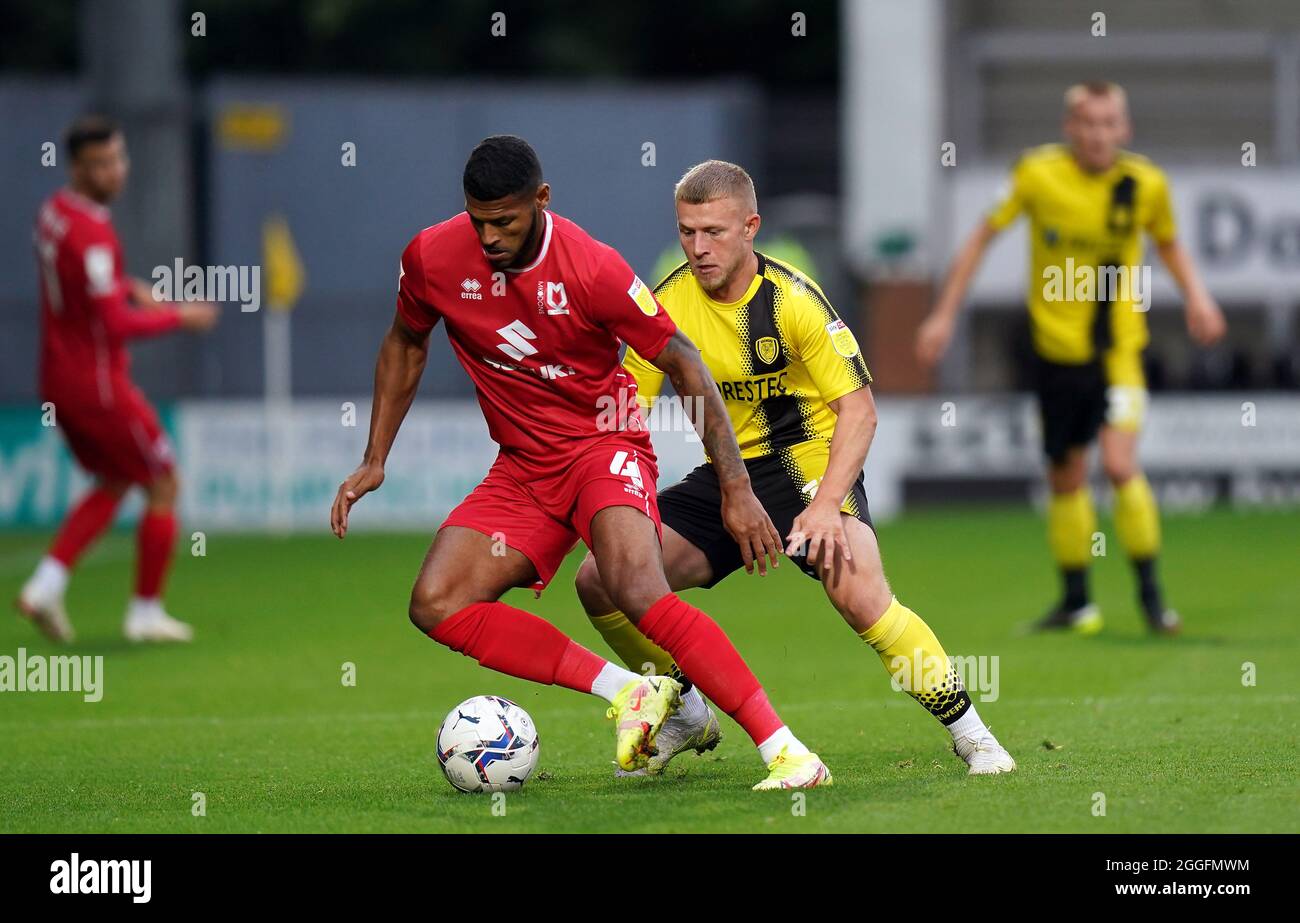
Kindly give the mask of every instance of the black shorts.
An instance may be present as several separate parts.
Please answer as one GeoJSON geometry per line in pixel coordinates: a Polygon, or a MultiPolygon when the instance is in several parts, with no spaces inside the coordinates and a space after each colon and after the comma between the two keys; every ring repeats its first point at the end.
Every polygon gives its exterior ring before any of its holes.
{"type": "Polygon", "coordinates": [[[1071,449],[1089,445],[1096,439],[1107,415],[1107,384],[1102,362],[1096,361],[1080,365],[1059,364],[1036,357],[1035,386],[1039,406],[1045,454],[1054,464],[1064,461],[1071,449]]]}
{"type": "MultiPolygon", "coordinates": [[[[712,575],[705,587],[711,587],[744,565],[740,549],[722,523],[720,486],[712,464],[704,464],[691,471],[683,480],[657,494],[661,523],[671,528],[703,552],[711,565],[712,575]]],[[[773,455],[745,461],[754,494],[763,506],[783,540],[788,540],[795,518],[805,509],[825,471],[830,447],[823,443],[802,443],[773,455]]],[[[860,473],[841,509],[874,529],[870,518],[863,477],[860,473]]],[[[808,576],[821,579],[803,555],[790,558],[808,576]]]]}

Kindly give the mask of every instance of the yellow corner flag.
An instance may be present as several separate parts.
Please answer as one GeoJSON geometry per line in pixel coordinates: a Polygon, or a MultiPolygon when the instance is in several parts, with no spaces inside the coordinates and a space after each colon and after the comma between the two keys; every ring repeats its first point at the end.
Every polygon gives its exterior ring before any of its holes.
{"type": "Polygon", "coordinates": [[[305,273],[286,220],[281,214],[271,214],[264,220],[262,231],[263,257],[269,309],[283,311],[291,310],[303,291],[305,279],[305,273]]]}

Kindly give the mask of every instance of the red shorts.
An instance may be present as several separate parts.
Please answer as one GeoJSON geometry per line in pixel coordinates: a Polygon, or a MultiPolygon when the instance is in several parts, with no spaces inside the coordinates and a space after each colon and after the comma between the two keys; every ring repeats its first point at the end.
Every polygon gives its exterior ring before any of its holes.
{"type": "Polygon", "coordinates": [[[642,511],[661,529],[656,497],[657,462],[652,452],[633,440],[613,439],[601,442],[580,456],[576,463],[557,474],[538,477],[505,452],[500,454],[483,481],[451,512],[440,528],[451,526],[467,527],[496,538],[525,555],[537,570],[539,586],[547,585],[579,538],[591,548],[591,522],[597,512],[610,506],[630,506],[642,511]]]}
{"type": "Polygon", "coordinates": [[[171,444],[155,410],[139,390],[132,387],[115,388],[112,403],[106,407],[80,402],[54,400],[56,424],[80,466],[90,473],[106,479],[147,485],[174,468],[174,457],[171,444]]]}

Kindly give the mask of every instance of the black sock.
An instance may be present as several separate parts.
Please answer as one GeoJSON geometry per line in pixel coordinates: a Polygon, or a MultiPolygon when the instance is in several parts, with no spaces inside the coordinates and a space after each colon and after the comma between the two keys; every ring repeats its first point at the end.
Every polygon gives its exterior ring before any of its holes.
{"type": "Polygon", "coordinates": [[[1144,609],[1149,617],[1157,617],[1161,615],[1164,609],[1161,592],[1156,575],[1155,558],[1140,560],[1132,560],[1139,586],[1139,598],[1144,609]]]}
{"type": "Polygon", "coordinates": [[[1087,606],[1089,602],[1086,567],[1076,569],[1065,569],[1061,570],[1064,586],[1064,598],[1062,606],[1065,610],[1073,611],[1087,606]]]}

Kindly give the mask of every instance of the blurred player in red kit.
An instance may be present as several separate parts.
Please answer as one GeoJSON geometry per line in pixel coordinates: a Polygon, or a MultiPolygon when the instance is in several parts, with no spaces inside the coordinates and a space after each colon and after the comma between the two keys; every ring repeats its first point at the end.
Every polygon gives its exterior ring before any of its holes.
{"type": "Polygon", "coordinates": [[[409,618],[427,636],[501,673],[604,697],[617,724],[617,763],[627,772],[647,765],[661,723],[680,706],[681,685],[670,676],[640,676],[595,655],[547,622],[499,600],[512,587],[547,583],[580,537],[594,553],[606,590],[639,629],[673,655],[698,688],[751,735],[770,773],[756,788],[794,788],[830,784],[830,772],[780,720],[754,675],[713,619],[672,593],[663,572],[656,493],[657,461],[635,399],[635,383],[619,364],[620,340],[665,373],[690,408],[706,449],[720,472],[723,522],[742,550],[747,571],[777,561],[782,541],[753,492],[723,403],[699,353],[617,252],[548,209],[551,193],[534,150],[521,138],[503,135],[486,138],[472,152],[462,177],[467,211],[416,234],[401,256],[396,315],[379,351],[368,443],[361,466],[340,485],[331,514],[332,529],[342,539],[353,503],[382,484],[388,453],[414,397],[428,354],[430,331],[441,319],[458,360],[472,379],[492,437],[502,449],[482,482],[449,516],[437,533],[412,591],[409,618]]]}
{"type": "Polygon", "coordinates": [[[217,308],[204,302],[175,305],[156,303],[146,282],[126,277],[122,250],[107,207],[124,189],[129,167],[123,134],[111,120],[89,115],[75,122],[67,132],[64,149],[70,168],[70,184],[53,195],[40,208],[34,235],[40,282],[42,331],[39,387],[42,400],[53,405],[55,423],[81,467],[96,479],[93,488],[70,510],[55,540],[16,600],[18,610],[51,639],[68,643],[75,635],[64,605],[65,588],[79,557],[111,523],[123,497],[133,485],[146,492],[146,506],[138,525],[135,591],[127,609],[124,632],[131,641],[189,641],[192,628],[168,615],[160,602],[177,532],[175,506],[178,487],[170,445],[153,407],[130,380],[126,341],[177,330],[208,331],[217,321],[217,308]]]}

